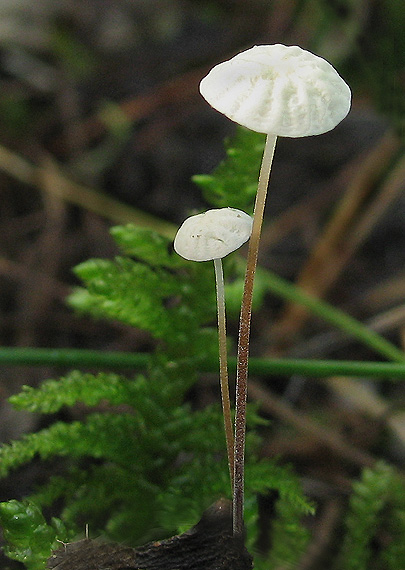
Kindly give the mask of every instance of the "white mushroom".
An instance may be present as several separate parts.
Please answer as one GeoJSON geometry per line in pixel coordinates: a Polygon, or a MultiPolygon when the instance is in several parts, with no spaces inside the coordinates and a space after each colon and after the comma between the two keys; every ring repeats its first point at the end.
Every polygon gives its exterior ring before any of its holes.
{"type": "Polygon", "coordinates": [[[241,210],[230,208],[214,209],[187,218],[177,232],[174,242],[174,250],[185,259],[195,261],[207,261],[222,258],[237,249],[250,238],[253,218],[241,210]]]}
{"type": "Polygon", "coordinates": [[[214,67],[200,83],[200,92],[210,105],[234,121],[250,129],[267,134],[256,199],[254,218],[247,261],[245,284],[241,310],[238,347],[235,429],[235,461],[233,505],[233,529],[235,534],[243,533],[243,494],[247,385],[250,326],[254,277],[256,268],[262,223],[268,185],[277,136],[300,137],[324,133],[334,128],[349,112],[351,101],[350,89],[334,68],[325,60],[297,46],[286,46],[278,44],[255,46],[214,67]]]}
{"type": "Polygon", "coordinates": [[[254,131],[288,137],[300,137],[324,133],[334,128],[349,112],[351,101],[351,90],[334,68],[324,59],[298,47],[276,44],[255,46],[214,67],[200,83],[200,92],[210,105],[237,123],[254,131]]]}
{"type": "Polygon", "coordinates": [[[216,284],[218,324],[220,383],[229,468],[232,486],[234,486],[234,443],[230,404],[228,375],[226,331],[225,295],[222,263],[221,259],[238,248],[249,239],[251,233],[253,220],[251,216],[240,210],[228,208],[214,209],[190,217],[183,222],[175,237],[174,244],[175,251],[185,259],[195,261],[208,261],[213,260],[214,264],[216,284]]]}

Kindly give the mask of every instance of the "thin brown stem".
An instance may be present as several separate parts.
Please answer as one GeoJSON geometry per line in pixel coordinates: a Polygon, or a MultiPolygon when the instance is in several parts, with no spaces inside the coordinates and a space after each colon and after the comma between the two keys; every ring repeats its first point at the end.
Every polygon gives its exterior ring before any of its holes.
{"type": "Polygon", "coordinates": [[[227,450],[232,492],[234,485],[234,439],[231,412],[229,391],[228,370],[227,342],[226,337],[226,316],[225,301],[224,282],[222,262],[219,258],[213,260],[214,264],[216,284],[218,325],[219,354],[220,383],[224,424],[227,450]]]}
{"type": "Polygon", "coordinates": [[[254,213],[252,232],[249,243],[244,289],[240,318],[237,363],[236,396],[235,429],[235,449],[234,456],[235,460],[233,504],[233,533],[240,536],[243,532],[244,485],[244,465],[246,430],[246,412],[248,365],[250,330],[254,279],[257,263],[259,245],[268,185],[275,148],[276,140],[276,135],[267,135],[260,173],[254,213]]]}

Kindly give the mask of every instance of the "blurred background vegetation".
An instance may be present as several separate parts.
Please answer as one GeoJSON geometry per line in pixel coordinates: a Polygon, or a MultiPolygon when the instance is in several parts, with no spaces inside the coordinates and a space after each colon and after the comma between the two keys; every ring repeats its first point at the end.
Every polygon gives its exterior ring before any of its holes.
{"type": "MultiPolygon", "coordinates": [[[[190,176],[211,171],[224,156],[223,139],[234,132],[234,125],[208,107],[198,93],[198,83],[211,66],[257,43],[297,44],[327,58],[353,89],[353,108],[348,118],[331,133],[306,139],[279,140],[260,259],[261,264],[335,304],[403,347],[405,342],[405,275],[403,265],[405,245],[404,153],[405,119],[405,6],[398,0],[91,0],[0,0],[0,342],[3,346],[66,347],[144,351],[152,344],[146,333],[110,323],[96,323],[74,315],[63,302],[75,280],[71,268],[88,257],[112,257],[116,252],[108,233],[109,226],[130,221],[149,225],[169,236],[190,212],[207,206],[190,176]]],[[[404,465],[405,427],[400,409],[405,402],[405,391],[401,385],[344,382],[307,382],[297,376],[289,381],[273,378],[271,389],[295,407],[344,435],[354,448],[404,465]]],[[[325,358],[371,359],[375,356],[295,306],[269,297],[253,324],[253,354],[325,358]]],[[[362,462],[348,465],[332,450],[307,433],[287,430],[288,420],[273,411],[270,415],[283,421],[273,423],[263,454],[281,454],[293,462],[313,493],[326,493],[330,487],[344,495],[362,462]]],[[[11,410],[5,399],[23,384],[35,385],[41,380],[59,374],[51,368],[3,367],[0,382],[0,441],[7,441],[40,426],[42,420],[11,410]]],[[[21,496],[46,474],[34,465],[1,486],[0,500],[21,496]]],[[[328,516],[338,525],[339,509],[330,509],[328,516]]],[[[236,331],[236,314],[230,330],[236,331]]]]}

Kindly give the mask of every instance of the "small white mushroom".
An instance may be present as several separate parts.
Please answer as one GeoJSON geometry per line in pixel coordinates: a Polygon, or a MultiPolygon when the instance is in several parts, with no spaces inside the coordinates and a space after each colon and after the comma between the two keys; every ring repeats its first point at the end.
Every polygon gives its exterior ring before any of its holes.
{"type": "Polygon", "coordinates": [[[200,83],[200,92],[210,105],[237,123],[252,130],[268,134],[260,172],[247,265],[240,320],[238,348],[236,394],[233,511],[233,530],[235,535],[243,534],[244,466],[247,387],[249,341],[254,277],[255,273],[268,184],[277,136],[300,137],[324,133],[334,128],[349,112],[351,101],[350,89],[334,68],[325,60],[297,46],[286,46],[278,44],[255,46],[214,67],[200,83]]]}
{"type": "Polygon", "coordinates": [[[187,218],[177,232],[174,242],[174,250],[185,259],[195,261],[207,261],[222,258],[237,249],[250,238],[253,219],[243,211],[231,208],[223,208],[221,209],[213,209],[187,218]]]}
{"type": "Polygon", "coordinates": [[[253,220],[251,216],[240,210],[228,208],[213,209],[186,219],[178,230],[174,242],[174,249],[179,255],[188,260],[197,261],[208,261],[213,260],[215,273],[216,285],[218,325],[220,382],[228,460],[232,487],[234,486],[234,442],[230,403],[227,359],[226,326],[225,297],[223,270],[221,259],[238,248],[249,239],[251,233],[253,220]]]}

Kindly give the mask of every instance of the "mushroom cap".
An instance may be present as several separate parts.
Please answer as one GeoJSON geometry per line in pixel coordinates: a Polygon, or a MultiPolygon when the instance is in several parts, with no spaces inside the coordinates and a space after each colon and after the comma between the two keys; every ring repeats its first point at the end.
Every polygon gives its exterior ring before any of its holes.
{"type": "Polygon", "coordinates": [[[252,229],[253,218],[241,210],[230,208],[223,208],[209,210],[203,213],[192,216],[186,219],[178,230],[174,242],[174,249],[179,255],[188,260],[197,261],[207,261],[224,257],[237,249],[249,239],[252,229]]]}
{"type": "Polygon", "coordinates": [[[351,92],[349,87],[332,66],[324,59],[298,47],[277,44],[255,46],[214,67],[200,83],[200,92],[210,105],[237,123],[254,131],[288,137],[298,137],[321,134],[334,128],[348,114],[351,103],[351,92]]]}

